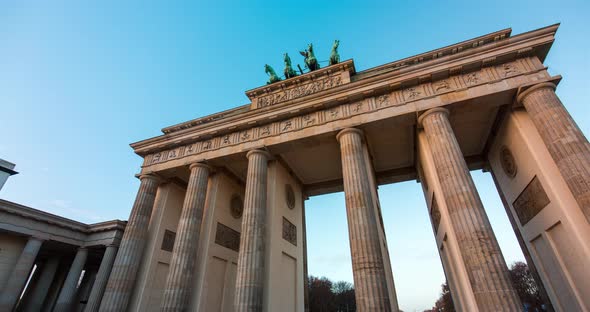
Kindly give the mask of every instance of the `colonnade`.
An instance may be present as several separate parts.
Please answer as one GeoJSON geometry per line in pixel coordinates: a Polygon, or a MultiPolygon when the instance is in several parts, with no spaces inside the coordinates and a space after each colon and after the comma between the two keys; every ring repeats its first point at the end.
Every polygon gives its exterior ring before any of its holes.
{"type": "MultiPolygon", "coordinates": [[[[479,311],[521,311],[522,305],[510,281],[508,269],[449,120],[449,111],[445,108],[433,108],[422,113],[418,120],[418,127],[425,135],[441,188],[438,200],[444,201],[448,210],[450,222],[458,243],[463,270],[467,273],[470,288],[479,311]]],[[[359,311],[389,311],[398,309],[393,284],[387,281],[387,274],[392,274],[385,264],[379,233],[380,211],[371,195],[371,163],[363,154],[366,147],[362,130],[354,128],[340,130],[336,137],[340,146],[357,306],[359,311]]],[[[544,83],[520,93],[518,99],[526,108],[558,167],[587,218],[590,210],[590,148],[586,139],[554,93],[554,85],[544,83]]],[[[264,248],[265,218],[267,207],[267,163],[272,157],[267,151],[256,149],[247,153],[248,165],[234,302],[235,311],[262,311],[264,291],[264,248]]],[[[188,307],[198,241],[207,191],[207,181],[213,169],[202,163],[190,164],[190,176],[182,211],[161,307],[162,311],[184,311],[188,307]]],[[[146,242],[148,227],[159,181],[157,175],[142,175],[140,188],[102,300],[100,311],[125,311],[131,297],[143,248],[146,242]]],[[[26,252],[34,254],[41,242],[32,241],[26,252]]],[[[91,298],[99,296],[93,292],[91,298]]],[[[30,263],[23,259],[23,265],[30,263]]],[[[69,298],[66,292],[62,298],[69,298]]]]}
{"type": "Polygon", "coordinates": [[[36,237],[30,237],[20,255],[0,297],[0,311],[11,311],[18,306],[18,311],[49,311],[68,312],[75,308],[77,296],[82,288],[91,288],[91,292],[84,311],[97,311],[107,281],[112,267],[117,249],[115,245],[106,246],[106,251],[102,259],[98,272],[91,272],[87,271],[81,284],[79,282],[86,264],[89,250],[85,247],[79,247],[72,262],[67,262],[65,258],[59,255],[51,255],[47,259],[39,261],[38,254],[44,243],[43,239],[36,237]],[[26,292],[21,299],[21,295],[28,281],[26,292]],[[34,265],[38,268],[32,273],[34,265]],[[63,274],[63,280],[58,276],[63,274]],[[92,276],[93,281],[88,277],[92,276]]]}

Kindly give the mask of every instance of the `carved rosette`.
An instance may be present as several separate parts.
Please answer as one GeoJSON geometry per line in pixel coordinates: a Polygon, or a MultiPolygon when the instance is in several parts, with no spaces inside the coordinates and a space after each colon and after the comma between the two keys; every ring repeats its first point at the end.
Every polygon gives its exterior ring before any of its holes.
{"type": "Polygon", "coordinates": [[[243,201],[242,199],[239,195],[235,194],[231,196],[230,205],[230,213],[234,218],[239,219],[242,217],[243,211],[243,201]]]}
{"type": "Polygon", "coordinates": [[[295,207],[295,194],[293,189],[291,185],[290,184],[286,184],[285,187],[285,195],[287,207],[290,209],[294,209],[295,207]]]}
{"type": "Polygon", "coordinates": [[[508,147],[506,146],[502,146],[500,150],[500,162],[504,172],[508,177],[513,178],[516,176],[517,172],[517,167],[515,159],[512,153],[508,147]]]}

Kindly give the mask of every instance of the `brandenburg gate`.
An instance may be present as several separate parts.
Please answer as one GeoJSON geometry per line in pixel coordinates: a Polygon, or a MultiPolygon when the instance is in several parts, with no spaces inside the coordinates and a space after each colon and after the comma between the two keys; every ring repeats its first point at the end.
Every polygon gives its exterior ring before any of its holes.
{"type": "Polygon", "coordinates": [[[562,77],[550,75],[543,63],[553,43],[558,24],[514,36],[507,29],[363,71],[357,72],[351,59],[247,91],[250,104],[162,129],[164,134],[130,145],[144,160],[139,177],[141,183],[100,305],[100,311],[304,311],[306,307],[306,256],[305,201],[308,197],[344,190],[356,297],[358,311],[399,311],[377,189],[379,185],[410,180],[420,181],[444,271],[458,311],[522,311],[522,304],[511,283],[508,269],[469,170],[481,169],[491,173],[524,254],[544,296],[556,311],[590,311],[590,145],[554,91],[562,77]]]}

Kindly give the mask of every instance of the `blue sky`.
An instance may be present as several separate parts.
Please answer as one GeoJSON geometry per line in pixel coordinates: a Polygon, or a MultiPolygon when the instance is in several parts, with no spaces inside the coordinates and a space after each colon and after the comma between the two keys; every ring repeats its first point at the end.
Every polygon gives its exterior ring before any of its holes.
{"type": "MultiPolygon", "coordinates": [[[[15,163],[20,174],[11,178],[0,194],[2,198],[85,222],[127,218],[138,186],[135,175],[142,161],[127,144],[160,134],[160,128],[248,103],[244,91],[265,84],[264,63],[281,69],[282,53],[289,52],[294,63],[303,63],[297,51],[313,41],[319,60],[327,60],[333,39],[340,39],[341,59],[354,59],[358,71],[511,26],[514,34],[561,22],[556,42],[545,63],[551,73],[565,76],[557,92],[584,132],[590,133],[589,95],[590,49],[587,39],[590,32],[590,1],[489,1],[483,4],[473,1],[413,1],[403,2],[342,1],[327,3],[312,1],[239,2],[213,1],[206,2],[80,1],[1,1],[0,9],[0,157],[15,163]]],[[[407,311],[421,310],[433,305],[444,278],[420,187],[415,181],[379,187],[384,218],[400,306],[407,311]]],[[[343,194],[332,194],[307,200],[309,272],[336,280],[352,280],[343,194]]],[[[472,172],[508,263],[522,258],[490,176],[480,172],[472,172]]]]}

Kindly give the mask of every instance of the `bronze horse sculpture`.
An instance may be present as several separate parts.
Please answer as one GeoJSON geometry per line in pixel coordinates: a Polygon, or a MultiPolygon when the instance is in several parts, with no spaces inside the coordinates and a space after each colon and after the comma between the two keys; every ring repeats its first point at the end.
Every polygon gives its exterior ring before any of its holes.
{"type": "Polygon", "coordinates": [[[269,76],[269,79],[267,83],[267,84],[271,84],[277,82],[281,80],[274,70],[270,65],[266,64],[265,67],[265,74],[266,72],[269,76]]]}
{"type": "Polygon", "coordinates": [[[284,73],[285,79],[288,79],[297,76],[297,74],[293,68],[292,67],[291,60],[287,53],[285,53],[284,56],[284,65],[285,63],[284,73]]]}
{"type": "Polygon", "coordinates": [[[339,40],[335,40],[332,48],[331,55],[330,53],[329,65],[334,65],[340,62],[340,57],[337,50],[339,45],[339,40]]]}
{"type": "Polygon", "coordinates": [[[300,54],[305,57],[304,61],[309,71],[313,71],[319,69],[320,67],[319,63],[316,58],[313,51],[313,45],[310,43],[305,51],[300,51],[300,54]]]}

